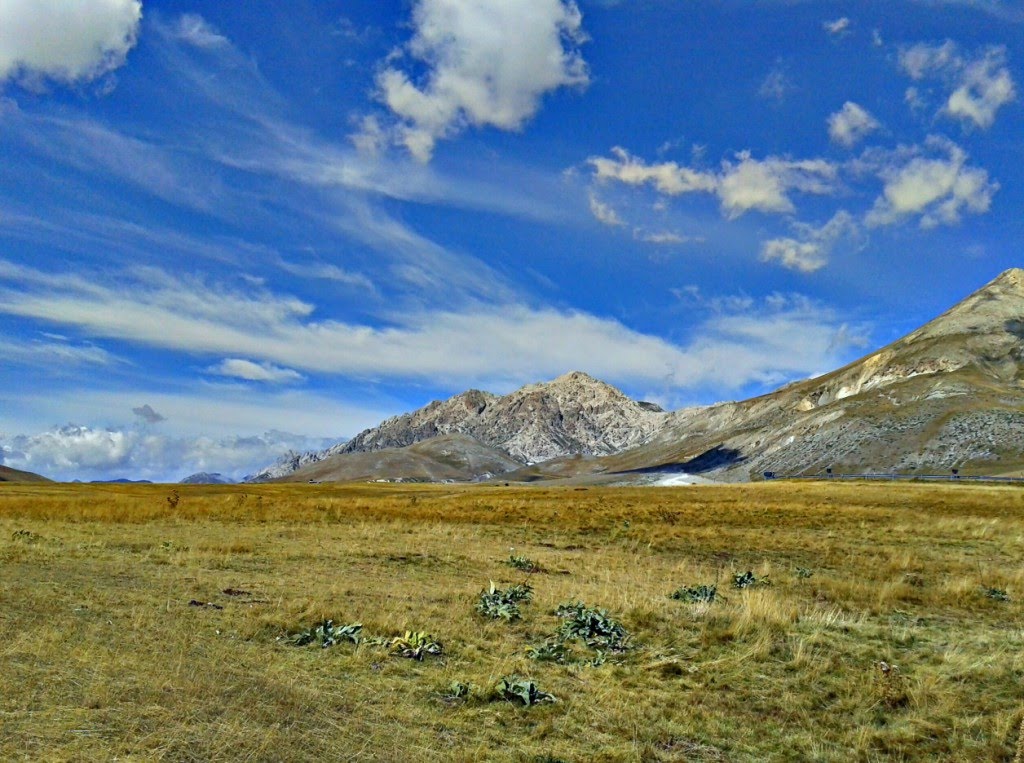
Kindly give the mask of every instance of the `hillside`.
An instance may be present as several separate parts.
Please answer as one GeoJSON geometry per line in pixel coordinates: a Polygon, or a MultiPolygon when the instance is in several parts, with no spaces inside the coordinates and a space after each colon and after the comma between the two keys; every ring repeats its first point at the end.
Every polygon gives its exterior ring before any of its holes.
{"type": "Polygon", "coordinates": [[[711,472],[718,478],[746,480],[768,470],[786,474],[818,473],[831,466],[838,471],[885,471],[946,473],[954,467],[977,473],[995,474],[1017,472],[1024,467],[1024,341],[1024,270],[1013,268],[932,321],[903,338],[829,374],[787,386],[760,398],[674,412],[654,438],[643,446],[599,462],[600,471],[625,472],[654,469],[711,472]]]}
{"type": "Polygon", "coordinates": [[[0,482],[50,482],[50,480],[40,475],[29,472],[17,470],[6,466],[0,465],[0,482]]]}
{"type": "Polygon", "coordinates": [[[440,436],[402,448],[386,448],[373,451],[335,454],[306,466],[284,477],[279,481],[330,481],[337,482],[363,480],[418,482],[470,481],[507,472],[522,466],[499,450],[489,447],[466,435],[452,434],[440,436]]]}

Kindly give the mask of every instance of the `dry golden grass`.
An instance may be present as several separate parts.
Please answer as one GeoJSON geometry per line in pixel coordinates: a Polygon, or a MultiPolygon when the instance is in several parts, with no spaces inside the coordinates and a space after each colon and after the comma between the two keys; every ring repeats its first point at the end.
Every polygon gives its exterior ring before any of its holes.
{"type": "Polygon", "coordinates": [[[778,484],[674,489],[542,489],[382,486],[277,485],[224,487],[0,485],[0,760],[277,760],[744,761],[1019,760],[1024,684],[1024,492],[1011,486],[778,484]],[[534,662],[524,652],[554,633],[556,604],[574,598],[605,608],[632,632],[636,648],[597,667],[534,662]],[[390,636],[410,629],[431,631],[446,645],[444,658],[415,663],[370,645],[296,648],[276,639],[325,617],[363,623],[368,634],[390,636]],[[473,612],[477,594],[491,579],[502,586],[527,577],[506,564],[511,548],[541,563],[547,572],[529,576],[536,595],[516,624],[484,620],[473,612]],[[531,678],[560,701],[528,709],[489,699],[489,689],[508,673],[531,678]],[[717,582],[727,601],[694,605],[667,598],[678,586],[717,582]],[[750,569],[773,582],[770,587],[733,591],[730,575],[750,569]],[[445,702],[440,695],[453,680],[475,686],[468,702],[445,702]],[[985,597],[982,588],[1006,589],[1010,603],[985,597]],[[225,596],[228,587],[252,592],[247,596],[225,596]],[[189,607],[192,598],[224,607],[189,607]]]}

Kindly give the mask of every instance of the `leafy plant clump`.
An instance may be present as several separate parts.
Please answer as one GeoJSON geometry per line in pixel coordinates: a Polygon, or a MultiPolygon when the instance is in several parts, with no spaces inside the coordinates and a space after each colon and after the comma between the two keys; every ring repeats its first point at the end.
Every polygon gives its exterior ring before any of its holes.
{"type": "Polygon", "coordinates": [[[468,700],[473,688],[471,684],[464,683],[456,680],[451,682],[446,689],[441,692],[441,699],[447,702],[456,702],[468,700]]]}
{"type": "Polygon", "coordinates": [[[382,642],[393,654],[407,658],[423,661],[426,656],[440,656],[443,652],[443,645],[429,633],[408,631],[402,636],[386,639],[382,642]]]}
{"type": "Polygon", "coordinates": [[[553,703],[557,701],[554,695],[540,690],[534,681],[522,679],[515,675],[503,677],[495,687],[494,694],[497,699],[507,701],[520,703],[527,707],[545,703],[553,703]]]}
{"type": "Polygon", "coordinates": [[[529,573],[537,573],[543,571],[543,567],[537,562],[523,555],[516,555],[512,553],[507,561],[508,565],[516,569],[529,573]]]}
{"type": "Polygon", "coordinates": [[[772,585],[766,576],[757,576],[749,570],[744,573],[734,574],[732,582],[733,587],[740,590],[749,588],[769,586],[772,585]]]}
{"type": "Polygon", "coordinates": [[[571,660],[572,654],[570,649],[563,643],[559,641],[550,639],[540,646],[532,646],[527,648],[527,656],[531,659],[543,662],[551,662],[563,664],[571,660]]]}
{"type": "Polygon", "coordinates": [[[687,603],[713,603],[719,597],[717,591],[717,586],[713,585],[699,585],[695,586],[688,586],[679,588],[668,597],[672,599],[683,601],[687,603]]]}
{"type": "Polygon", "coordinates": [[[558,631],[558,639],[567,640],[578,639],[592,649],[607,649],[613,651],[624,651],[628,649],[631,636],[621,624],[610,616],[606,610],[589,607],[580,602],[566,602],[558,606],[555,615],[565,620],[558,631]]]}
{"type": "Polygon", "coordinates": [[[296,646],[305,646],[311,644],[317,644],[323,648],[328,648],[340,643],[347,642],[357,645],[362,641],[362,624],[356,623],[340,626],[336,626],[332,620],[326,619],[319,625],[296,634],[290,638],[290,643],[296,646]]]}
{"type": "Polygon", "coordinates": [[[982,591],[984,596],[993,600],[1003,602],[1010,602],[1011,598],[1006,590],[992,587],[983,587],[982,591]]]}
{"type": "Polygon", "coordinates": [[[527,584],[519,584],[504,590],[498,589],[492,581],[488,589],[480,593],[476,611],[486,617],[493,619],[503,619],[510,622],[521,618],[520,603],[532,599],[532,588],[527,584]]]}
{"type": "Polygon", "coordinates": [[[808,579],[813,576],[813,571],[810,569],[801,567],[797,567],[795,571],[797,578],[802,579],[808,579]]]}

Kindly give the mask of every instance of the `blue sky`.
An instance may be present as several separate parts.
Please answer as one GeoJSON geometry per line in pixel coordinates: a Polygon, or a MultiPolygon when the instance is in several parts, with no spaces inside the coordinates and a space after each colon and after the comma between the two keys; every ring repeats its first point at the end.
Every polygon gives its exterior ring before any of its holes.
{"type": "Polygon", "coordinates": [[[744,397],[839,366],[914,329],[1019,260],[1024,221],[1023,3],[992,0],[851,2],[664,0],[446,0],[201,3],[172,0],[11,0],[0,6],[0,437],[4,463],[65,479],[119,476],[171,480],[200,469],[242,475],[287,450],[336,441],[390,416],[473,386],[499,392],[580,369],[668,408],[744,397]]]}

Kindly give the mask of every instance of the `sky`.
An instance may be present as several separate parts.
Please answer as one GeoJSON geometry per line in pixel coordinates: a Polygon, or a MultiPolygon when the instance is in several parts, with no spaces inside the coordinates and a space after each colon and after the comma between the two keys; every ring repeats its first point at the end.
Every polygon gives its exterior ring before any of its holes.
{"type": "Polygon", "coordinates": [[[1024,2],[1005,0],[323,0],[204,2],[181,0],[2,0],[0,9],[0,462],[60,479],[178,479],[200,470],[242,477],[291,450],[324,447],[389,417],[473,387],[500,393],[578,369],[669,409],[746,397],[838,367],[907,334],[1021,260],[1024,229],[1024,2]]]}

